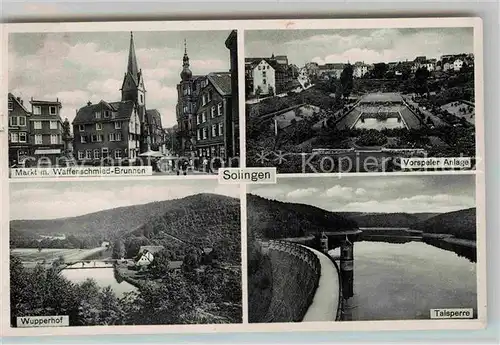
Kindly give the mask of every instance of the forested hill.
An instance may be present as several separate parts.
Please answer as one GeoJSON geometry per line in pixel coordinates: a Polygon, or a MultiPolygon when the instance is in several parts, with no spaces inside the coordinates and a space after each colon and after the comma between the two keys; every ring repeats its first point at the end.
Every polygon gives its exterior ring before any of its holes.
{"type": "Polygon", "coordinates": [[[400,228],[411,227],[413,224],[424,221],[434,216],[438,215],[438,213],[372,213],[350,212],[340,212],[340,214],[345,217],[353,220],[357,223],[359,227],[393,227],[400,228]]]}
{"type": "Polygon", "coordinates": [[[451,234],[458,238],[474,240],[476,239],[476,208],[470,208],[457,211],[445,213],[435,216],[422,222],[417,223],[412,226],[413,229],[421,230],[427,233],[432,233],[451,234]]]}
{"type": "Polygon", "coordinates": [[[247,194],[247,205],[248,231],[252,232],[252,236],[264,238],[273,238],[298,237],[310,234],[314,234],[319,231],[335,231],[358,228],[356,222],[352,220],[344,218],[336,213],[327,211],[318,207],[302,204],[281,202],[276,200],[269,200],[253,194],[247,194]]]}
{"type": "Polygon", "coordinates": [[[166,249],[174,250],[178,247],[184,249],[191,245],[200,249],[205,248],[211,248],[217,251],[217,256],[224,261],[236,264],[241,260],[241,220],[240,199],[211,194],[199,194],[179,200],[165,212],[152,218],[141,226],[123,236],[126,243],[126,247],[133,251],[130,244],[133,240],[147,239],[146,244],[163,245],[166,249]]]}
{"type": "Polygon", "coordinates": [[[214,194],[199,194],[180,199],[176,199],[145,204],[115,208],[75,217],[47,220],[14,220],[10,222],[11,234],[15,236],[32,237],[39,235],[61,234],[78,236],[83,234],[88,235],[97,235],[110,240],[116,237],[130,232],[154,218],[165,214],[171,212],[178,214],[181,210],[213,208],[212,203],[217,204],[226,203],[234,208],[235,203],[239,204],[239,200],[214,194]]]}

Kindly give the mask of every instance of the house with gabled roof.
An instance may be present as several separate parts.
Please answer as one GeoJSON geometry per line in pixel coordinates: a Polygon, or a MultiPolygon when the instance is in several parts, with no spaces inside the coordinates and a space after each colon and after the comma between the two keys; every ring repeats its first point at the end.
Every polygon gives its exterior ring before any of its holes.
{"type": "Polygon", "coordinates": [[[137,266],[147,266],[153,262],[155,254],[156,254],[164,249],[164,247],[162,246],[155,246],[150,245],[146,246],[141,246],[136,257],[134,261],[136,267],[137,266]]]}
{"type": "Polygon", "coordinates": [[[121,88],[121,100],[112,102],[102,100],[96,104],[89,103],[77,110],[76,116],[72,124],[74,133],[73,146],[75,158],[80,162],[87,163],[96,163],[105,160],[115,162],[125,159],[133,161],[143,152],[151,150],[152,144],[159,145],[158,126],[161,126],[161,117],[157,109],[147,110],[146,105],[146,90],[142,70],[139,69],[136,55],[133,35],[131,32],[127,69],[124,76],[121,88]]]}

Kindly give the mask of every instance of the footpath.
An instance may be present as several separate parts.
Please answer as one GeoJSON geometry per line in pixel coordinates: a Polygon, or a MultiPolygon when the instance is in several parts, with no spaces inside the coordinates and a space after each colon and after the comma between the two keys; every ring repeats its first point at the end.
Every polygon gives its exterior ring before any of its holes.
{"type": "Polygon", "coordinates": [[[324,254],[314,249],[307,247],[307,249],[312,251],[317,256],[320,261],[321,267],[321,273],[317,289],[312,302],[307,311],[302,321],[304,322],[323,321],[335,321],[339,304],[339,295],[340,283],[338,273],[336,268],[332,261],[324,254]]]}

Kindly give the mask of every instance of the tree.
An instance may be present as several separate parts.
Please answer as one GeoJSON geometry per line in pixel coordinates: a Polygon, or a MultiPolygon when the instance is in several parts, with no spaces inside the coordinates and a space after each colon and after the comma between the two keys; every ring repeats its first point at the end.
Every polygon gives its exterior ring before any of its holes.
{"type": "Polygon", "coordinates": [[[199,266],[200,260],[199,256],[196,250],[194,249],[192,249],[188,250],[188,251],[184,257],[182,268],[187,271],[191,271],[193,270],[199,266]]]}
{"type": "Polygon", "coordinates": [[[424,67],[420,67],[422,68],[417,69],[415,73],[415,78],[416,90],[419,95],[424,95],[422,94],[428,93],[428,86],[427,82],[430,75],[430,72],[424,67]]]}
{"type": "Polygon", "coordinates": [[[353,74],[354,70],[352,65],[348,63],[344,68],[341,74],[340,79],[342,91],[342,94],[344,98],[348,98],[353,88],[353,74]]]}
{"type": "Polygon", "coordinates": [[[261,86],[258,86],[256,90],[255,89],[255,94],[258,99],[262,93],[262,90],[261,86]]]}
{"type": "Polygon", "coordinates": [[[113,325],[122,324],[124,315],[122,307],[118,299],[109,285],[100,292],[99,297],[100,308],[99,323],[101,325],[113,325]]]}
{"type": "Polygon", "coordinates": [[[275,94],[274,88],[271,86],[269,86],[268,90],[269,96],[274,96],[275,94]]]}
{"type": "Polygon", "coordinates": [[[120,259],[125,257],[125,246],[122,240],[120,239],[116,239],[113,246],[112,257],[115,259],[120,259]]]}
{"type": "Polygon", "coordinates": [[[153,261],[148,267],[151,274],[156,278],[160,278],[162,277],[168,272],[169,268],[169,263],[170,263],[169,259],[170,253],[165,249],[163,249],[155,254],[154,257],[153,261]]]}
{"type": "Polygon", "coordinates": [[[381,79],[384,78],[385,75],[388,69],[388,68],[387,64],[383,63],[375,63],[373,67],[372,74],[373,78],[377,79],[381,79]]]}

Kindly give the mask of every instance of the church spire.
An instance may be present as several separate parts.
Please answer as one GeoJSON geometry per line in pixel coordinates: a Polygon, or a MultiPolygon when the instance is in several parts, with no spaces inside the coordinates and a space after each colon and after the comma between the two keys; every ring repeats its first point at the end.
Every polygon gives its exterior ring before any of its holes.
{"type": "Polygon", "coordinates": [[[128,60],[127,73],[131,75],[137,83],[138,73],[139,71],[135,51],[133,35],[133,31],[130,34],[130,44],[128,60]]]}
{"type": "Polygon", "coordinates": [[[187,53],[187,43],[185,38],[184,40],[184,49],[183,64],[183,68],[180,75],[181,79],[184,81],[191,79],[192,75],[192,73],[189,67],[190,67],[188,54],[187,53]]]}

